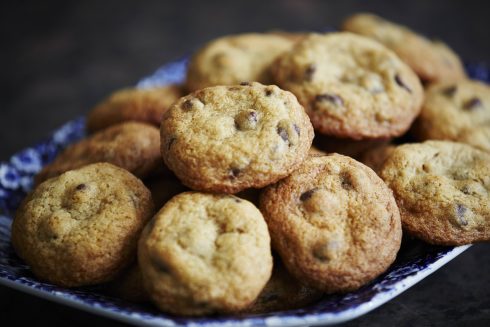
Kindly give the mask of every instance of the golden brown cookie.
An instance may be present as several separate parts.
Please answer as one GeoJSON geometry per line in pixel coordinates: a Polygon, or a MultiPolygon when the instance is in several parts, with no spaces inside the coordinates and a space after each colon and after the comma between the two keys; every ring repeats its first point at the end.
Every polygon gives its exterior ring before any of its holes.
{"type": "Polygon", "coordinates": [[[196,53],[190,61],[187,76],[187,88],[192,91],[215,85],[234,85],[243,82],[249,82],[256,81],[265,84],[269,84],[272,82],[269,70],[269,66],[280,54],[291,49],[295,42],[293,39],[279,35],[267,33],[262,34],[258,33],[245,34],[226,36],[212,41],[196,53]]]}
{"type": "Polygon", "coordinates": [[[294,93],[307,112],[316,131],[340,138],[349,138],[354,140],[388,138],[401,135],[407,130],[419,112],[423,98],[423,91],[421,83],[415,73],[390,50],[377,42],[364,37],[345,32],[343,33],[312,34],[297,44],[292,50],[281,55],[272,67],[274,77],[279,86],[294,93]]]}
{"type": "Polygon", "coordinates": [[[454,83],[445,82],[431,85],[426,91],[426,97],[421,112],[412,129],[412,134],[416,137],[421,140],[435,139],[440,140],[447,140],[466,143],[485,151],[490,152],[490,87],[482,82],[471,80],[465,80],[454,83]]]}
{"type": "Polygon", "coordinates": [[[248,201],[229,195],[210,194],[194,192],[186,192],[173,197],[156,215],[144,230],[139,243],[139,263],[143,276],[144,285],[154,303],[163,311],[180,315],[199,315],[240,310],[251,304],[259,294],[271,276],[272,260],[269,235],[266,224],[259,210],[248,201]]]}
{"type": "Polygon", "coordinates": [[[159,127],[163,113],[169,108],[171,104],[184,95],[182,86],[172,84],[166,86],[154,88],[130,88],[119,90],[115,92],[95,106],[88,115],[86,124],[89,131],[93,132],[127,121],[136,121],[153,125],[159,127]]]}
{"type": "Polygon", "coordinates": [[[81,167],[85,165],[97,162],[107,162],[125,169],[129,171],[138,177],[142,178],[158,170],[163,164],[160,153],[160,137],[158,129],[150,125],[134,122],[127,122],[118,125],[112,126],[96,133],[89,137],[71,145],[58,155],[54,161],[43,168],[35,178],[36,183],[38,184],[47,179],[59,175],[64,172],[81,167]]]}
{"type": "Polygon", "coordinates": [[[313,138],[313,129],[308,117],[294,95],[273,85],[267,86],[257,83],[246,83],[238,86],[220,86],[205,88],[180,99],[165,114],[161,126],[161,151],[166,164],[184,184],[195,190],[218,192],[235,193],[248,188],[261,188],[290,174],[306,157],[313,138]]]}
{"type": "Polygon", "coordinates": [[[125,170],[107,163],[97,163],[75,170],[69,171],[38,186],[24,201],[18,210],[12,226],[12,243],[19,256],[25,260],[37,277],[61,286],[72,287],[97,284],[109,281],[115,277],[134,260],[138,238],[145,224],[153,213],[153,205],[150,193],[141,181],[125,170]]]}
{"type": "Polygon", "coordinates": [[[463,66],[458,56],[446,45],[439,41],[432,41],[420,35],[401,25],[399,25],[374,15],[361,13],[353,15],[345,20],[342,26],[343,30],[365,36],[373,39],[383,44],[392,50],[416,72],[422,80],[431,82],[444,81],[457,81],[465,78],[465,74],[463,66]]]}
{"type": "Polygon", "coordinates": [[[322,297],[323,293],[320,291],[305,285],[291,275],[285,268],[281,261],[276,258],[274,265],[272,276],[258,297],[251,306],[243,311],[244,314],[260,314],[281,311],[297,309],[304,307],[317,301],[322,297]]]}
{"type": "Polygon", "coordinates": [[[410,233],[432,244],[449,245],[459,245],[490,240],[490,154],[464,144],[445,141],[428,141],[423,143],[407,144],[397,147],[385,162],[379,174],[393,191],[399,206],[404,229],[410,233]]]}
{"type": "Polygon", "coordinates": [[[351,158],[341,155],[334,154],[325,156],[311,156],[294,172],[288,177],[269,187],[262,193],[260,207],[268,225],[274,249],[279,253],[285,266],[295,277],[311,286],[328,293],[353,291],[372,280],[386,270],[395,259],[401,243],[401,225],[399,212],[392,193],[379,177],[369,168],[351,158]]]}

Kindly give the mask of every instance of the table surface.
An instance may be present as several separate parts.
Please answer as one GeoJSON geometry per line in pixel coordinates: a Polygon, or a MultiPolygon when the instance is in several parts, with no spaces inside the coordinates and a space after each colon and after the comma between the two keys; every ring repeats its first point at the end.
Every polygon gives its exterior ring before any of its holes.
{"type": "MultiPolygon", "coordinates": [[[[290,1],[179,1],[174,2],[154,1],[77,1],[21,1],[0,4],[0,30],[2,49],[0,53],[0,93],[0,160],[5,160],[13,153],[40,140],[65,121],[84,114],[98,101],[113,90],[132,85],[164,63],[193,51],[206,41],[224,34],[280,29],[296,31],[321,29],[327,26],[338,26],[343,17],[358,11],[370,11],[407,25],[429,36],[444,40],[466,60],[489,62],[490,46],[488,35],[490,28],[489,1],[290,1]]],[[[480,244],[474,246],[444,267],[395,299],[370,313],[344,326],[372,326],[384,324],[414,326],[490,326],[490,244],[480,244]]],[[[20,325],[43,322],[53,326],[60,325],[80,326],[93,325],[116,326],[120,323],[59,305],[0,286],[0,303],[2,323],[20,325]]]]}

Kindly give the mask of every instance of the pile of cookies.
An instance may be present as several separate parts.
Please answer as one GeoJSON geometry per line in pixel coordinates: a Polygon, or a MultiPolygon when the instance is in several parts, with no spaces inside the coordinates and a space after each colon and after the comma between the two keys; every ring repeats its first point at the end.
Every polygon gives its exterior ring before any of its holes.
{"type": "Polygon", "coordinates": [[[191,58],[185,85],[172,85],[151,89],[127,89],[116,92],[96,106],[86,118],[90,136],[68,148],[36,176],[36,186],[18,210],[12,226],[12,244],[38,278],[69,288],[103,283],[112,294],[134,301],[151,301],[162,311],[178,315],[241,314],[262,313],[303,307],[327,294],[354,291],[386,271],[396,258],[403,232],[433,244],[458,245],[490,240],[490,90],[487,85],[466,78],[460,59],[444,44],[428,40],[406,28],[369,14],[357,14],[345,20],[340,32],[323,34],[274,32],[228,36],[210,42],[191,58]],[[423,143],[400,144],[405,134],[423,143]]]}

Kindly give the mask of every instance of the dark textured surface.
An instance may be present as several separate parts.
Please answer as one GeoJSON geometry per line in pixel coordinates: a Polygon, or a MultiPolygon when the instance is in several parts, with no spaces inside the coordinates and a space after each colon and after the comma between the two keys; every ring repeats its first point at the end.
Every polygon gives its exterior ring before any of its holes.
{"type": "MultiPolygon", "coordinates": [[[[273,29],[306,30],[338,25],[343,17],[353,12],[369,10],[410,26],[430,36],[435,36],[447,42],[466,60],[490,62],[490,44],[487,40],[490,27],[488,2],[480,1],[252,1],[243,2],[179,1],[174,2],[154,1],[139,2],[135,1],[31,2],[4,2],[0,4],[1,65],[0,84],[0,160],[4,160],[19,149],[34,143],[65,121],[87,112],[91,106],[112,90],[132,84],[164,63],[188,53],[207,40],[222,34],[273,29]]],[[[365,326],[388,325],[457,326],[461,325],[490,326],[490,245],[476,245],[431,276],[390,302],[363,317],[353,321],[345,326],[365,326]]],[[[2,286],[0,290],[0,305],[3,322],[18,325],[43,322],[56,326],[118,325],[112,321],[64,307],[11,290],[2,286]]]]}

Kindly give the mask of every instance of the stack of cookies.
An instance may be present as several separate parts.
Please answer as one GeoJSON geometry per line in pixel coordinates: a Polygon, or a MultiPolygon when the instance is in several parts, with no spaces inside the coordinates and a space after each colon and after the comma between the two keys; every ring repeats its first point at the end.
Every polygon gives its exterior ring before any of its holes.
{"type": "Polygon", "coordinates": [[[384,273],[397,257],[403,232],[433,244],[458,245],[490,240],[490,90],[487,85],[466,79],[460,60],[447,46],[429,40],[401,26],[369,14],[359,14],[346,19],[341,32],[324,34],[310,33],[262,33],[228,36],[212,41],[196,53],[190,62],[185,85],[172,85],[151,89],[127,89],[118,91],[97,105],[87,117],[88,137],[66,149],[36,176],[36,187],[19,208],[12,227],[12,244],[38,278],[67,287],[103,284],[111,294],[133,301],[150,301],[162,311],[178,315],[245,314],[269,312],[303,307],[327,294],[354,291],[384,273]],[[423,143],[400,144],[400,137],[407,134],[423,143]]]}

